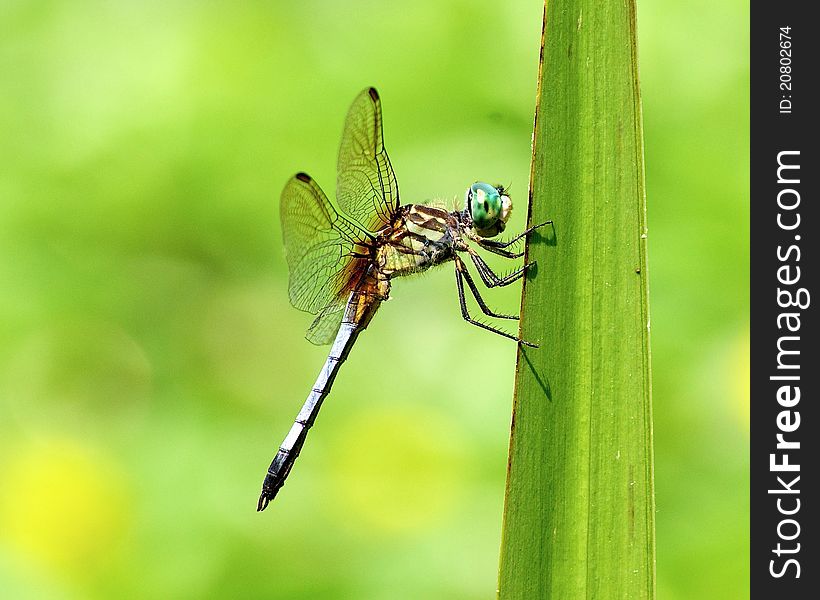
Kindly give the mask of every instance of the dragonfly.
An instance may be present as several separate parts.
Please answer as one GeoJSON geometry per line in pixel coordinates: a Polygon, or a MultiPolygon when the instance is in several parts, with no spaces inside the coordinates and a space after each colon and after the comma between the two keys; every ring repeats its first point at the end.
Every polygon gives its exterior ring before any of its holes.
{"type": "Polygon", "coordinates": [[[451,211],[428,204],[401,204],[396,176],[384,146],[381,99],[373,86],[357,95],[346,116],[337,164],[336,200],[341,210],[336,209],[316,182],[302,171],[288,181],[281,195],[280,212],[285,254],[289,272],[288,297],[295,308],[316,315],[305,337],[317,346],[332,343],[329,355],[291,429],[276,452],[265,477],[256,510],[263,511],[284,485],[337,375],[360,333],[366,329],[381,303],[388,299],[393,278],[419,273],[442,263],[453,262],[462,318],[469,323],[527,346],[537,346],[494,326],[472,318],[466,304],[465,283],[484,315],[500,319],[519,319],[515,316],[497,313],[487,306],[461,254],[468,256],[486,288],[506,286],[520,279],[532,264],[525,264],[502,277],[494,272],[471,244],[511,260],[525,255],[508,248],[551,220],[529,228],[506,242],[491,239],[503,232],[513,207],[506,187],[477,181],[467,188],[463,210],[451,211]]]}

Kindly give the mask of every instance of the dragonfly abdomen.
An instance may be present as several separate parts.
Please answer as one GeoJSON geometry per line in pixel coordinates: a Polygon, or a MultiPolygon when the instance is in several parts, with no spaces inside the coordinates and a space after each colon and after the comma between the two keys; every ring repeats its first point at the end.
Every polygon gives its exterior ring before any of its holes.
{"type": "Polygon", "coordinates": [[[328,395],[339,368],[346,358],[361,329],[359,323],[343,321],[329,355],[292,427],[280,446],[269,468],[263,484],[257,510],[264,510],[282,487],[305,441],[308,432],[315,421],[323,401],[328,395]]]}
{"type": "Polygon", "coordinates": [[[258,503],[257,510],[264,510],[282,487],[290,471],[304,444],[308,432],[315,422],[323,401],[329,393],[341,365],[346,359],[360,332],[366,328],[380,304],[382,298],[386,298],[389,291],[389,282],[368,275],[361,282],[359,287],[351,293],[345,309],[344,317],[325,363],[292,426],[271,463],[263,483],[262,490],[258,503]]]}

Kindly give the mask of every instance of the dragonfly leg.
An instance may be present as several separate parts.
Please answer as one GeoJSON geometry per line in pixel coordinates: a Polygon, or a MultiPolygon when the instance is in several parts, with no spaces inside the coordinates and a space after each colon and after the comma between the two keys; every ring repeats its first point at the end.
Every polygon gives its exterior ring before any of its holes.
{"type": "Polygon", "coordinates": [[[493,240],[480,239],[475,242],[480,246],[488,251],[506,258],[515,259],[523,257],[525,253],[523,251],[519,252],[513,252],[502,249],[495,245],[491,245],[487,244],[493,240]]]}
{"type": "Polygon", "coordinates": [[[476,320],[471,317],[468,311],[464,291],[463,280],[464,276],[469,277],[464,262],[457,256],[455,260],[456,268],[456,280],[462,317],[469,323],[507,338],[531,347],[537,348],[537,345],[521,339],[509,333],[476,320]]]}
{"type": "Polygon", "coordinates": [[[475,265],[484,284],[489,288],[509,285],[521,278],[532,263],[526,264],[507,275],[502,277],[498,276],[476,252],[467,249],[475,265]]]}
{"type": "Polygon", "coordinates": [[[481,296],[479,291],[472,277],[461,259],[457,257],[457,271],[466,281],[471,291],[473,296],[484,314],[491,317],[515,320],[520,318],[516,315],[508,315],[496,313],[489,308],[481,296]]]}
{"type": "Polygon", "coordinates": [[[552,224],[552,221],[550,220],[527,229],[518,235],[505,242],[501,242],[476,236],[472,239],[480,246],[488,251],[506,258],[515,259],[520,258],[524,256],[524,251],[518,252],[509,251],[505,249],[519,241],[533,231],[543,226],[552,224]]]}
{"type": "MultiPolygon", "coordinates": [[[[489,250],[491,248],[501,249],[506,248],[522,239],[532,232],[541,227],[554,224],[552,220],[547,221],[528,228],[516,236],[505,242],[500,242],[488,239],[483,239],[481,245],[489,250]]],[[[523,255],[523,253],[518,255],[519,257],[523,255]]]]}

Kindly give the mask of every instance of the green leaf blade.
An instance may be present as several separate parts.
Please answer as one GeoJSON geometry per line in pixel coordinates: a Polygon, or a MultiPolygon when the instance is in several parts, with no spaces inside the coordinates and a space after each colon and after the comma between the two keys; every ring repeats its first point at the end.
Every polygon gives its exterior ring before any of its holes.
{"type": "Polygon", "coordinates": [[[539,265],[527,275],[522,303],[522,338],[540,343],[539,349],[519,348],[499,581],[499,598],[654,598],[654,500],[652,476],[652,435],[643,150],[633,2],[568,0],[547,3],[534,144],[529,221],[533,224],[553,219],[555,224],[530,237],[527,253],[539,265]]]}

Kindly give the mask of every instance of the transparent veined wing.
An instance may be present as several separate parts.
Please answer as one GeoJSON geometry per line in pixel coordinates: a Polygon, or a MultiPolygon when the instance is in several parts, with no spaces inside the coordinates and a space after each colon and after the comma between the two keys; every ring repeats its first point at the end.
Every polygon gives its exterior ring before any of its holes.
{"type": "Polygon", "coordinates": [[[356,258],[356,253],[366,253],[359,243],[367,240],[370,235],[358,225],[338,213],[313,179],[305,173],[299,173],[288,181],[282,193],[280,208],[285,254],[289,272],[289,298],[295,308],[317,315],[306,337],[315,344],[329,344],[338,329],[351,281],[359,269],[351,268],[354,262],[359,263],[365,259],[356,258]]]}
{"type": "Polygon", "coordinates": [[[391,223],[392,217],[399,205],[399,193],[397,181],[387,153],[384,148],[381,104],[377,91],[371,87],[361,92],[354,101],[347,114],[337,164],[337,200],[341,210],[372,232],[376,232],[391,223]]]}
{"type": "Polygon", "coordinates": [[[307,340],[316,345],[325,345],[333,342],[337,334],[343,318],[345,310],[345,300],[341,299],[340,301],[326,306],[317,316],[312,323],[305,336],[307,340]]]}

